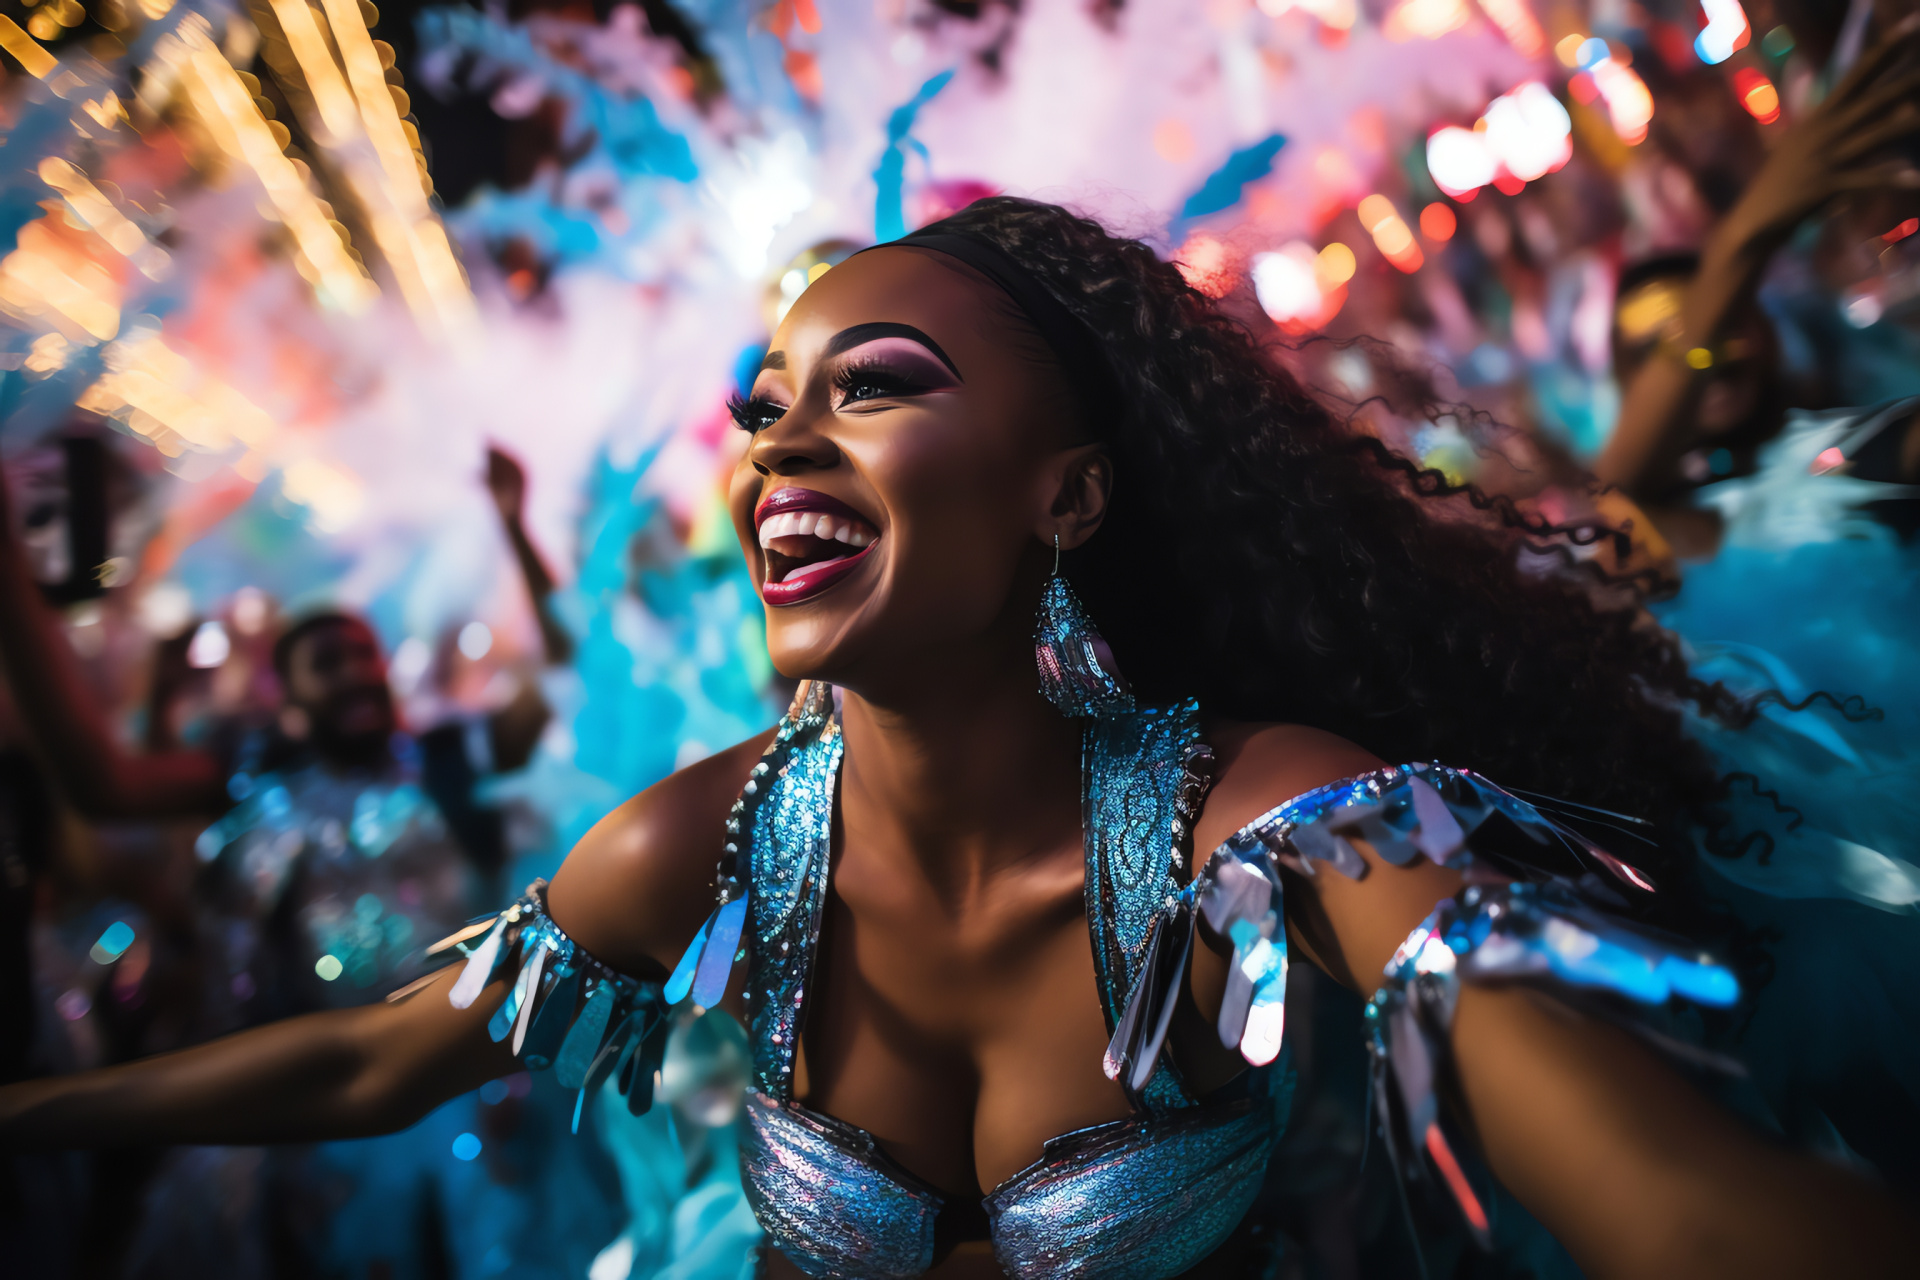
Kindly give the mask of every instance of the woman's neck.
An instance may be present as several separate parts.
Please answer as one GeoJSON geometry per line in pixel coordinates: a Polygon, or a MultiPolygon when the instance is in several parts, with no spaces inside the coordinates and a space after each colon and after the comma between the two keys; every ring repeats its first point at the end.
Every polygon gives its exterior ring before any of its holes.
{"type": "Polygon", "coordinates": [[[974,877],[1055,849],[1079,830],[1080,727],[1045,702],[1031,667],[984,676],[932,680],[917,686],[910,697],[871,701],[849,690],[843,694],[842,724],[847,746],[841,781],[841,810],[849,838],[878,839],[910,851],[937,878],[974,877]]]}

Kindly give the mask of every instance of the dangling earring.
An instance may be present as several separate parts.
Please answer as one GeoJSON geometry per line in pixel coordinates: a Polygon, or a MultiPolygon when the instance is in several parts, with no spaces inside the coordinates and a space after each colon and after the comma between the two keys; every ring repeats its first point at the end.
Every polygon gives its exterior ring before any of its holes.
{"type": "Polygon", "coordinates": [[[1105,717],[1134,710],[1135,702],[1105,640],[1100,635],[1060,569],[1060,544],[1055,534],[1055,568],[1044,589],[1036,620],[1035,645],[1042,694],[1068,717],[1105,717]]]}

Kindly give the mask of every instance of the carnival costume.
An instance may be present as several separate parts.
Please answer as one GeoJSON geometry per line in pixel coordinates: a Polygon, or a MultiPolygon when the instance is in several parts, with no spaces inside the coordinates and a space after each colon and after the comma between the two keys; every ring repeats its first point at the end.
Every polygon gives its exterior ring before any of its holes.
{"type": "Polygon", "coordinates": [[[1366,874],[1351,837],[1398,865],[1422,856],[1465,872],[1469,887],[1439,907],[1401,946],[1367,1012],[1376,1090],[1389,1155],[1412,1196],[1444,1203],[1480,1239],[1488,1237],[1487,1207],[1438,1098],[1446,1083],[1450,1018],[1460,982],[1523,981],[1645,1032],[1656,1043],[1697,1060],[1652,1015],[1675,999],[1724,1008],[1740,997],[1733,973],[1675,940],[1654,938],[1626,918],[1626,897],[1654,891],[1645,877],[1548,813],[1468,772],[1431,764],[1383,769],[1311,791],[1247,823],[1187,879],[1183,868],[1208,764],[1195,703],[1120,712],[1087,721],[1083,760],[1087,910],[1103,1008],[1114,1035],[1104,1063],[1135,1105],[1132,1117],[1050,1139],[1040,1159],[973,1204],[947,1198],[892,1164],[869,1134],[797,1102],[791,1077],[831,871],[831,809],[843,747],[830,686],[805,683],[728,819],[716,910],[666,983],[639,981],[608,968],[575,944],[547,914],[542,883],[496,918],[477,922],[435,949],[467,957],[451,999],[466,1006],[501,972],[514,979],[489,1028],[533,1069],[553,1067],[561,1085],[587,1093],[612,1078],[635,1112],[647,1109],[674,1006],[717,1004],[737,962],[744,962],[754,1070],[740,1157],[749,1198],[772,1243],[810,1276],[903,1277],[921,1274],[958,1240],[989,1238],[1000,1266],[1015,1277],[1171,1277],[1199,1263],[1231,1234],[1253,1201],[1286,1116],[1284,867],[1305,876],[1366,874]],[[1240,1079],[1206,1099],[1193,1097],[1163,1043],[1200,920],[1235,948],[1217,1029],[1252,1065],[1240,1079]],[[1556,875],[1529,864],[1554,848],[1568,870],[1556,875]]]}

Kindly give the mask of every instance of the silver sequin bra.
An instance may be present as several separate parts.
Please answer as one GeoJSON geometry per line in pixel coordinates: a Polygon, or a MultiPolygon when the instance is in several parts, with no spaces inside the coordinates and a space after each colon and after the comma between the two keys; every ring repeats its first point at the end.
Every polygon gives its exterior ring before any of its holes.
{"type": "MultiPolygon", "coordinates": [[[[745,852],[750,853],[747,965],[756,1084],[747,1104],[741,1166],[748,1196],[772,1243],[806,1274],[823,1277],[905,1277],[923,1274],[953,1242],[988,1235],[1002,1270],[1015,1277],[1169,1277],[1186,1270],[1217,1248],[1243,1217],[1260,1185],[1279,1126],[1273,1102],[1260,1086],[1229,1102],[1198,1106],[1164,1062],[1138,1092],[1139,1115],[1049,1140],[1040,1159],[993,1190],[979,1206],[952,1203],[889,1160],[868,1133],[799,1105],[792,1097],[794,1051],[828,886],[832,801],[843,747],[827,689],[817,686],[797,699],[778,764],[759,777],[737,813],[745,852]]],[[[1198,736],[1195,708],[1187,705],[1100,721],[1086,745],[1087,891],[1104,1005],[1115,1018],[1141,965],[1147,921],[1177,886],[1170,869],[1185,761],[1198,736]]]]}

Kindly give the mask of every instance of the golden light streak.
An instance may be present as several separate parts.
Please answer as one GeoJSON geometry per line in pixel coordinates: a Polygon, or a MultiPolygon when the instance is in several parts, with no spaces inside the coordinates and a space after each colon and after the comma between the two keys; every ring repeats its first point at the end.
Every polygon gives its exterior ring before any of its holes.
{"type": "Polygon", "coordinates": [[[302,0],[271,0],[271,5],[291,49],[300,66],[319,115],[324,135],[315,139],[323,145],[344,146],[355,140],[361,132],[358,112],[310,7],[302,0]]]}
{"type": "Polygon", "coordinates": [[[87,100],[82,103],[83,110],[102,128],[110,130],[115,128],[127,118],[125,110],[115,93],[109,90],[99,100],[87,100]]]}
{"type": "Polygon", "coordinates": [[[61,243],[42,221],[21,227],[17,248],[0,261],[0,310],[19,317],[40,317],[52,312],[79,328],[91,342],[110,340],[119,330],[118,285],[111,275],[72,246],[61,243]]]}
{"type": "Polygon", "coordinates": [[[64,159],[50,156],[41,161],[37,173],[46,184],[59,193],[76,216],[150,279],[158,280],[164,277],[170,264],[169,254],[149,240],[139,227],[126,218],[82,172],[64,159]]]}
{"type": "Polygon", "coordinates": [[[58,65],[56,58],[41,46],[11,18],[0,14],[0,47],[15,57],[30,74],[42,80],[46,79],[58,65]]]}
{"type": "Polygon", "coordinates": [[[1389,39],[1400,42],[1416,39],[1435,39],[1464,25],[1472,18],[1465,0],[1405,0],[1386,15],[1381,28],[1389,39]]]}
{"type": "Polygon", "coordinates": [[[377,296],[377,287],[355,264],[296,169],[282,153],[267,124],[236,72],[213,44],[202,23],[183,23],[174,40],[183,54],[180,78],[197,112],[219,149],[248,165],[261,182],[277,214],[295,240],[295,264],[316,287],[323,303],[351,312],[359,310],[377,296]]]}
{"type": "Polygon", "coordinates": [[[428,210],[396,103],[384,77],[384,71],[362,17],[357,0],[322,0],[366,128],[389,180],[394,186],[395,207],[411,212],[415,206],[423,216],[428,210]],[[404,198],[409,191],[414,199],[404,198]]]}
{"type": "Polygon", "coordinates": [[[305,0],[271,0],[271,5],[304,78],[319,118],[314,134],[340,164],[363,209],[369,227],[410,309],[427,330],[442,333],[467,329],[475,314],[471,295],[444,231],[425,199],[420,173],[356,0],[327,0],[327,13],[334,41],[346,68],[345,77],[305,0]]]}
{"type": "Polygon", "coordinates": [[[1360,221],[1372,237],[1383,256],[1399,270],[1411,274],[1423,265],[1424,257],[1410,229],[1388,198],[1375,192],[1360,201],[1356,211],[1360,221]]]}
{"type": "Polygon", "coordinates": [[[407,225],[421,275],[443,322],[459,325],[470,319],[473,307],[471,294],[441,225],[428,204],[408,125],[400,119],[399,105],[385,79],[383,62],[368,31],[358,0],[322,0],[370,138],[386,175],[387,196],[407,225]]]}
{"type": "Polygon", "coordinates": [[[165,346],[157,332],[149,331],[109,346],[104,354],[108,370],[78,401],[81,408],[117,419],[174,457],[186,447],[219,454],[241,445],[255,451],[275,433],[275,421],[232,386],[201,372],[185,357],[165,346]]]}
{"type": "Polygon", "coordinates": [[[30,373],[46,376],[64,367],[76,349],[58,331],[40,335],[31,345],[28,355],[22,364],[22,368],[30,373]]]}

